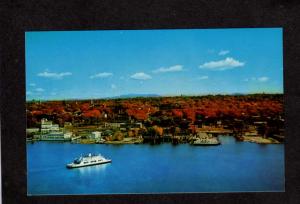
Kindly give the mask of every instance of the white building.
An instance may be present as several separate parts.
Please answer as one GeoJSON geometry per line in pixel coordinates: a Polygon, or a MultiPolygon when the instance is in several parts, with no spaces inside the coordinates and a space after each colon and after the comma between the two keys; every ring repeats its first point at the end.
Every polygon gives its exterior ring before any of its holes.
{"type": "Polygon", "coordinates": [[[27,128],[26,131],[27,134],[39,132],[39,128],[27,128]]]}
{"type": "Polygon", "coordinates": [[[42,140],[46,140],[57,141],[64,140],[64,136],[63,132],[53,132],[46,134],[42,134],[40,138],[42,140]]]}
{"type": "Polygon", "coordinates": [[[64,127],[72,127],[72,123],[70,122],[65,122],[64,125],[64,127]]]}
{"type": "Polygon", "coordinates": [[[53,124],[52,121],[48,121],[47,119],[42,119],[41,122],[41,133],[46,133],[54,131],[59,131],[59,125],[57,124],[53,124]]]}
{"type": "Polygon", "coordinates": [[[143,126],[144,125],[140,122],[132,123],[127,123],[121,122],[123,123],[114,122],[116,123],[104,123],[104,127],[107,128],[131,128],[129,127],[134,128],[142,128],[143,126]]]}
{"type": "Polygon", "coordinates": [[[58,124],[53,124],[53,122],[46,119],[42,119],[41,122],[41,133],[40,140],[55,141],[62,141],[71,140],[72,133],[71,132],[67,132],[65,133],[62,131],[60,129],[58,124]]]}
{"type": "Polygon", "coordinates": [[[68,132],[69,133],[57,132],[49,132],[51,133],[41,135],[40,138],[40,140],[51,141],[64,141],[71,140],[72,133],[68,132]]]}
{"type": "Polygon", "coordinates": [[[67,140],[71,140],[72,134],[72,132],[67,132],[65,133],[64,134],[64,139],[67,140]]]}
{"type": "Polygon", "coordinates": [[[97,131],[93,132],[92,132],[90,137],[91,139],[95,139],[96,140],[101,138],[101,132],[97,131]]]}
{"type": "Polygon", "coordinates": [[[126,124],[124,123],[120,123],[116,122],[114,123],[105,123],[104,126],[106,128],[120,128],[120,126],[126,124]]]}

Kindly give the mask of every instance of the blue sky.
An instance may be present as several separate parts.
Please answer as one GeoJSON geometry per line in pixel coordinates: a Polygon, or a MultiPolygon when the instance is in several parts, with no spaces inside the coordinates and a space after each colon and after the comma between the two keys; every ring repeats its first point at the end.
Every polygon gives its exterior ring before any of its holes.
{"type": "Polygon", "coordinates": [[[262,28],[260,29],[187,29],[165,30],[126,30],[104,31],[90,31],[26,32],[25,36],[26,74],[26,99],[44,99],[101,98],[129,94],[189,95],[248,93],[283,93],[282,28],[262,28]]]}

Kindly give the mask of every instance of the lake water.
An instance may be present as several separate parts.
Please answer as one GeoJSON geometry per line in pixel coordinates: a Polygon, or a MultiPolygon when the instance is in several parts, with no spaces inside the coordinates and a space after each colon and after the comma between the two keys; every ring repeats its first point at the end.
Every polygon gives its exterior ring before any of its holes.
{"type": "Polygon", "coordinates": [[[221,146],[194,146],[187,144],[174,145],[167,143],[158,145],[142,144],[113,145],[103,144],[78,144],[47,142],[27,143],[28,195],[55,194],[101,194],[134,193],[199,192],[238,192],[261,191],[284,191],[284,145],[280,144],[266,145],[244,142],[236,142],[234,138],[229,136],[220,136],[221,146]],[[76,157],[90,152],[99,153],[108,158],[112,159],[112,163],[75,169],[67,169],[66,164],[71,162],[76,157]]]}

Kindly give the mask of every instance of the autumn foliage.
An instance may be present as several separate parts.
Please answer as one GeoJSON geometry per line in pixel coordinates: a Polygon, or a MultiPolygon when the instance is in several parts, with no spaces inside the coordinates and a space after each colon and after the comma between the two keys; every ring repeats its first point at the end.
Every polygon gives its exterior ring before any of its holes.
{"type": "Polygon", "coordinates": [[[26,103],[27,111],[27,127],[37,127],[42,117],[58,122],[61,126],[66,121],[80,124],[85,123],[99,123],[105,121],[117,121],[132,120],[157,125],[156,132],[162,134],[159,127],[177,124],[178,127],[185,127],[193,129],[192,125],[198,121],[230,120],[237,119],[247,119],[256,116],[263,118],[283,116],[283,94],[255,94],[251,95],[238,95],[240,96],[227,95],[183,97],[165,97],[143,98],[119,99],[102,99],[90,101],[85,100],[71,101],[49,101],[41,102],[31,101],[26,103]]]}

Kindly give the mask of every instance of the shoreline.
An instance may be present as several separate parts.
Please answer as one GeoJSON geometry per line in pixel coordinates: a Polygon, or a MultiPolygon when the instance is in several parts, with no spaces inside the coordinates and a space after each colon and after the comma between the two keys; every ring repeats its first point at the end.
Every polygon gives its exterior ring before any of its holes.
{"type": "Polygon", "coordinates": [[[254,137],[256,136],[243,136],[244,141],[246,142],[250,142],[260,144],[284,144],[284,142],[280,142],[272,138],[254,137]]]}
{"type": "MultiPolygon", "coordinates": [[[[101,141],[101,142],[93,140],[88,139],[72,140],[59,141],[51,140],[53,141],[47,140],[28,140],[25,142],[32,142],[32,143],[41,141],[50,142],[69,142],[75,144],[111,144],[115,145],[126,144],[151,144],[151,142],[143,142],[145,141],[141,138],[125,138],[125,139],[118,141],[101,141]]],[[[264,138],[260,136],[242,136],[242,141],[240,140],[238,141],[243,142],[247,142],[259,144],[284,144],[284,142],[280,142],[272,138],[264,138]]],[[[180,143],[175,143],[178,144],[189,144],[189,142],[178,142],[180,143]]],[[[166,142],[162,141],[162,142],[155,143],[153,144],[168,143],[173,143],[171,142],[166,142]]],[[[224,136],[234,137],[235,136],[225,135],[224,136]]]]}

